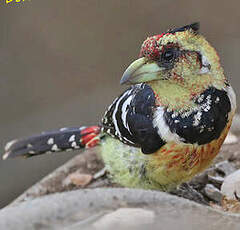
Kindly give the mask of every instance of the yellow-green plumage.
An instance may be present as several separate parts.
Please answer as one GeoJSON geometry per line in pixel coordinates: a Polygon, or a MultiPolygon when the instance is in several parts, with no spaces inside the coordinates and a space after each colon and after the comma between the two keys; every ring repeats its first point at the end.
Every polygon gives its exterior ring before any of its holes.
{"type": "Polygon", "coordinates": [[[101,155],[105,164],[105,166],[111,177],[113,181],[117,183],[126,187],[138,188],[151,189],[162,189],[162,186],[159,184],[149,180],[145,174],[145,167],[147,163],[149,155],[144,155],[139,148],[132,147],[128,145],[122,143],[115,139],[111,137],[107,137],[101,144],[101,155]]]}
{"type": "Polygon", "coordinates": [[[176,43],[185,50],[198,51],[202,53],[208,60],[211,64],[211,72],[204,74],[200,74],[200,69],[199,62],[195,53],[191,53],[184,57],[179,59],[173,69],[168,72],[173,77],[166,81],[163,81],[164,76],[160,76],[160,78],[153,81],[147,82],[153,89],[160,100],[159,104],[166,106],[175,110],[182,110],[192,108],[193,104],[192,98],[197,95],[210,86],[214,86],[218,89],[222,89],[226,79],[224,75],[222,67],[221,67],[219,58],[216,51],[206,40],[203,36],[199,34],[195,34],[188,30],[186,31],[168,35],[163,37],[159,42],[160,48],[165,45],[169,43],[176,43]]]}
{"type": "Polygon", "coordinates": [[[48,152],[56,152],[71,149],[94,147],[99,143],[103,160],[114,182],[127,187],[133,187],[151,189],[169,190],[189,180],[209,166],[219,151],[229,130],[236,108],[236,100],[234,92],[223,72],[217,52],[198,32],[198,24],[192,24],[165,33],[147,38],[142,45],[139,58],[130,65],[124,73],[120,83],[133,85],[132,87],[124,92],[110,105],[103,118],[100,126],[60,129],[62,130],[37,135],[33,137],[11,141],[6,145],[4,158],[19,156],[31,156],[48,152]]]}
{"type": "Polygon", "coordinates": [[[228,115],[228,121],[226,125],[218,139],[213,140],[206,144],[199,145],[196,143],[186,143],[170,140],[168,136],[162,137],[167,143],[154,153],[147,155],[142,153],[140,148],[136,148],[125,144],[114,138],[108,137],[102,142],[101,153],[107,169],[110,173],[114,181],[126,187],[134,187],[152,189],[169,190],[184,182],[188,181],[194,176],[207,168],[218,153],[231,125],[232,118],[235,112],[236,107],[235,102],[235,96],[233,90],[226,85],[226,79],[217,53],[213,47],[207,42],[203,36],[189,29],[184,31],[173,33],[168,33],[151,37],[144,42],[140,53],[141,58],[134,62],[125,72],[122,82],[126,82],[131,84],[142,83],[147,83],[153,90],[155,94],[157,106],[181,113],[186,113],[191,114],[192,111],[199,109],[199,105],[194,101],[202,92],[211,87],[221,90],[227,91],[229,97],[231,102],[231,111],[228,115]],[[161,54],[169,44],[173,47],[177,46],[182,53],[172,68],[167,69],[158,64],[161,59],[161,54]],[[204,61],[210,65],[204,69],[199,59],[198,53],[204,56],[204,61]]]}
{"type": "Polygon", "coordinates": [[[147,155],[143,154],[140,149],[121,143],[116,138],[108,137],[102,142],[100,150],[106,168],[114,182],[127,187],[163,190],[165,191],[170,190],[182,183],[190,180],[195,175],[201,172],[209,166],[218,153],[221,146],[228,132],[231,125],[232,120],[231,118],[228,124],[222,133],[221,137],[217,140],[214,140],[208,144],[199,146],[200,145],[184,144],[177,144],[173,142],[170,142],[153,154],[147,155]]]}

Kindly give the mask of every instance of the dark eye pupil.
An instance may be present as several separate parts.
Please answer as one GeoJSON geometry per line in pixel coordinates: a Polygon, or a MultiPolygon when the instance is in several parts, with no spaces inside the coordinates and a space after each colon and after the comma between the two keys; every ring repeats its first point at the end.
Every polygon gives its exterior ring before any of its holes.
{"type": "Polygon", "coordinates": [[[170,51],[166,51],[163,56],[163,58],[167,61],[169,61],[173,58],[174,54],[173,56],[173,51],[172,50],[168,50],[170,51]]]}

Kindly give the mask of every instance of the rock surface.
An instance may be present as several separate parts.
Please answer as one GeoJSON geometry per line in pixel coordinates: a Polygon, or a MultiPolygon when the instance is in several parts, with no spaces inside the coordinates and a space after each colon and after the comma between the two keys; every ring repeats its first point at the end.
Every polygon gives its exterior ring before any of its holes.
{"type": "Polygon", "coordinates": [[[218,162],[220,163],[215,164],[215,168],[217,172],[222,174],[223,176],[227,176],[234,172],[235,170],[236,172],[236,169],[230,162],[226,160],[227,161],[218,162]]]}
{"type": "Polygon", "coordinates": [[[220,190],[215,187],[215,186],[211,184],[207,184],[204,189],[204,192],[207,197],[211,200],[216,201],[214,202],[220,203],[223,197],[223,196],[220,191],[220,190]]]}
{"type": "Polygon", "coordinates": [[[234,118],[233,119],[232,125],[230,130],[231,130],[232,133],[239,135],[240,133],[240,114],[235,114],[234,118]]]}
{"type": "MultiPolygon", "coordinates": [[[[7,207],[0,211],[0,229],[19,229],[63,229],[67,230],[88,229],[125,229],[131,226],[131,229],[159,229],[159,227],[166,229],[215,229],[219,230],[224,229],[240,229],[240,215],[236,214],[229,214],[228,212],[240,213],[240,201],[228,199],[233,198],[235,186],[232,179],[230,184],[229,179],[235,170],[240,169],[240,143],[233,141],[227,141],[223,146],[220,153],[214,161],[211,167],[195,177],[189,184],[181,185],[176,191],[175,196],[157,191],[148,191],[132,189],[116,188],[121,186],[112,183],[102,169],[104,166],[98,154],[98,148],[85,151],[68,162],[43,179],[38,183],[30,188],[7,207]],[[225,189],[227,183],[228,190],[232,185],[230,196],[225,198],[223,194],[227,195],[225,189]],[[199,205],[187,199],[194,200],[205,205],[199,205]],[[180,198],[176,196],[188,198],[186,199],[180,198]],[[222,191],[218,190],[222,187],[222,191]],[[208,206],[210,204],[212,208],[208,206]]],[[[236,173],[235,178],[240,178],[236,173]]]]}
{"type": "Polygon", "coordinates": [[[240,197],[240,170],[238,170],[233,173],[229,175],[225,178],[221,188],[221,191],[227,198],[232,199],[237,199],[235,198],[240,197]]]}
{"type": "Polygon", "coordinates": [[[224,144],[233,144],[238,142],[238,139],[236,135],[235,135],[231,132],[229,132],[224,142],[224,144]]]}
{"type": "Polygon", "coordinates": [[[68,162],[43,179],[38,183],[30,188],[7,207],[0,211],[0,229],[16,229],[16,225],[20,229],[28,230],[29,229],[63,229],[67,230],[90,229],[100,230],[104,229],[159,229],[159,226],[164,229],[187,229],[215,229],[219,230],[224,229],[240,229],[240,214],[230,214],[231,212],[240,213],[240,202],[237,200],[232,200],[236,188],[236,184],[240,177],[235,170],[240,169],[240,143],[230,138],[223,146],[220,153],[214,161],[211,167],[195,177],[189,184],[181,185],[176,191],[175,196],[165,193],[157,191],[148,191],[132,189],[116,188],[121,186],[112,183],[102,169],[104,166],[98,154],[97,148],[85,151],[68,162]],[[190,201],[188,199],[194,200],[205,205],[200,205],[190,201]],[[231,179],[233,175],[235,179],[231,179]],[[228,192],[225,189],[227,186],[228,192]],[[185,197],[185,199],[179,197],[185,197]]]}
{"type": "Polygon", "coordinates": [[[240,215],[234,214],[228,214],[212,209],[209,207],[200,205],[185,199],[170,195],[162,192],[121,188],[115,188],[111,189],[105,188],[100,189],[88,189],[68,192],[58,193],[42,197],[29,201],[23,202],[18,205],[6,208],[0,211],[0,229],[11,230],[19,229],[30,230],[34,229],[38,230],[51,229],[77,230],[78,229],[112,229],[114,223],[114,229],[126,229],[126,223],[122,218],[127,218],[132,224],[130,229],[161,229],[171,230],[178,229],[193,230],[212,229],[223,230],[227,229],[236,230],[240,229],[240,215]]]}
{"type": "MultiPolygon", "coordinates": [[[[30,200],[42,196],[54,193],[78,189],[87,188],[112,187],[120,187],[120,186],[112,183],[105,174],[99,177],[94,177],[103,169],[104,165],[98,154],[98,148],[90,149],[75,157],[65,164],[43,179],[38,183],[30,188],[18,198],[10,205],[14,205],[26,200],[30,200]],[[84,186],[79,185],[76,183],[65,183],[69,181],[69,175],[74,174],[86,174],[93,177],[91,183],[84,186]]],[[[204,189],[207,184],[211,184],[218,189],[220,189],[224,177],[240,167],[240,143],[235,143],[233,144],[224,144],[221,149],[220,153],[214,161],[212,167],[206,170],[201,174],[195,177],[190,183],[190,184],[195,190],[182,191],[182,189],[173,194],[204,204],[210,201],[217,202],[213,199],[209,199],[204,191],[204,189]],[[196,190],[199,194],[194,191],[196,190]]]]}
{"type": "Polygon", "coordinates": [[[136,228],[143,225],[147,226],[148,225],[152,225],[154,222],[155,217],[156,219],[155,213],[154,211],[143,209],[145,208],[119,208],[117,210],[105,215],[93,224],[93,227],[100,230],[113,229],[117,228],[115,227],[118,226],[122,226],[120,227],[124,229],[131,228],[136,228]]]}

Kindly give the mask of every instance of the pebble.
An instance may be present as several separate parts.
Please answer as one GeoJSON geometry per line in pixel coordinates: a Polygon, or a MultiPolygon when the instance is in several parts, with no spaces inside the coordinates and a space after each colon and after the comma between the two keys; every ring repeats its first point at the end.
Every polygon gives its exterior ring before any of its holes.
{"type": "Polygon", "coordinates": [[[68,186],[72,184],[77,186],[84,187],[90,183],[92,181],[93,177],[93,176],[89,174],[85,174],[77,172],[73,172],[75,173],[72,173],[65,178],[62,183],[64,187],[65,186],[68,186]]]}
{"type": "Polygon", "coordinates": [[[235,116],[233,118],[232,125],[230,131],[234,133],[235,134],[240,134],[240,115],[239,114],[235,114],[235,116]]]}
{"type": "Polygon", "coordinates": [[[204,192],[205,194],[209,199],[218,203],[220,203],[223,197],[223,196],[220,190],[215,187],[215,186],[211,184],[207,184],[204,189],[204,192]]]}
{"type": "Polygon", "coordinates": [[[206,171],[203,172],[197,175],[191,180],[191,184],[204,185],[208,182],[208,175],[206,171]]]}
{"type": "Polygon", "coordinates": [[[213,168],[209,168],[207,169],[203,172],[197,175],[191,180],[189,184],[195,188],[200,188],[200,189],[204,187],[209,181],[209,177],[208,179],[209,174],[211,174],[215,173],[215,169],[213,168]]]}
{"type": "Polygon", "coordinates": [[[224,178],[220,176],[214,176],[208,175],[208,181],[216,187],[220,189],[221,186],[224,180],[224,178]]]}
{"type": "Polygon", "coordinates": [[[237,136],[230,132],[229,132],[224,142],[224,144],[234,144],[238,142],[238,140],[237,136]]]}
{"type": "Polygon", "coordinates": [[[229,199],[236,199],[236,194],[238,198],[239,196],[240,198],[240,170],[238,170],[233,173],[229,175],[225,178],[223,183],[221,187],[221,192],[229,199]]]}
{"type": "Polygon", "coordinates": [[[233,165],[233,164],[226,160],[227,161],[223,161],[216,164],[215,167],[216,171],[224,175],[224,176],[228,176],[229,175],[235,171],[236,171],[236,169],[233,165]]]}
{"type": "Polygon", "coordinates": [[[94,229],[100,230],[113,229],[130,229],[136,227],[140,227],[143,225],[145,225],[153,223],[155,218],[155,214],[153,211],[144,209],[142,208],[120,208],[115,211],[108,214],[107,214],[93,224],[94,229]]]}

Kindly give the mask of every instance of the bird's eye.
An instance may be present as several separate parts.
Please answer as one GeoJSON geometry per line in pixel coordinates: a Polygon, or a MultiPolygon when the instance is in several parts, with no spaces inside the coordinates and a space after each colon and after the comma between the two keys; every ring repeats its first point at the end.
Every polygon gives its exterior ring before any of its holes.
{"type": "Polygon", "coordinates": [[[162,56],[165,61],[171,61],[174,57],[174,50],[172,49],[168,49],[170,50],[166,50],[163,54],[162,56]]]}

